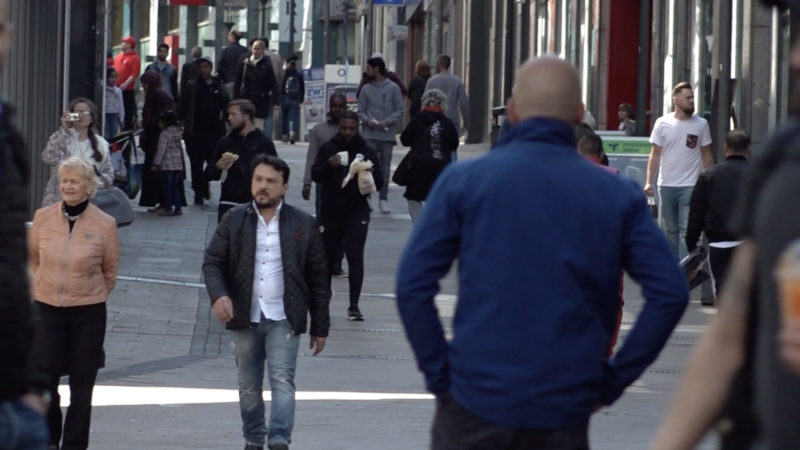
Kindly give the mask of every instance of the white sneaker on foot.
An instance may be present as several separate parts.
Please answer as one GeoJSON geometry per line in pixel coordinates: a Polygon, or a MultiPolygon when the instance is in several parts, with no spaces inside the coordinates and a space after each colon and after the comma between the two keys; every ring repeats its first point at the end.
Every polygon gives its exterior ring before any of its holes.
{"type": "Polygon", "coordinates": [[[385,214],[390,213],[390,209],[387,200],[381,199],[379,202],[379,208],[380,212],[385,214]]]}

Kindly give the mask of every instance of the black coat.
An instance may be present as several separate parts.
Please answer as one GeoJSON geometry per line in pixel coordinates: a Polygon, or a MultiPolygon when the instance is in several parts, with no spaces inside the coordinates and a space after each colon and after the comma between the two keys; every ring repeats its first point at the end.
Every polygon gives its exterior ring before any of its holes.
{"type": "Polygon", "coordinates": [[[228,170],[228,175],[222,185],[220,200],[237,203],[245,203],[252,199],[251,188],[251,161],[254,156],[261,153],[269,155],[277,156],[274,143],[264,135],[261,130],[255,129],[244,137],[237,132],[231,132],[217,143],[215,155],[205,172],[209,181],[220,179],[222,172],[216,168],[216,163],[226,151],[239,155],[239,157],[228,170]]]}
{"type": "Polygon", "coordinates": [[[233,97],[238,98],[244,98],[253,102],[256,108],[255,116],[258,118],[263,118],[267,117],[280,96],[278,83],[269,56],[265,55],[255,66],[249,58],[245,58],[238,64],[234,87],[233,97]]]}
{"type": "Polygon", "coordinates": [[[404,195],[408,200],[424,201],[438,176],[444,168],[451,160],[451,152],[456,150],[459,144],[458,133],[452,121],[441,113],[429,111],[424,111],[419,114],[415,115],[403,132],[400,139],[402,144],[410,147],[407,163],[409,163],[406,190],[404,195]]]}
{"type": "Polygon", "coordinates": [[[314,182],[319,183],[322,187],[320,214],[324,220],[341,218],[352,212],[371,210],[367,201],[367,196],[360,193],[357,183],[357,177],[353,177],[343,189],[341,185],[349,170],[349,163],[353,161],[360,152],[365,158],[373,163],[372,174],[378,192],[383,185],[383,178],[377,153],[367,145],[366,141],[359,135],[349,142],[342,139],[341,135],[337,134],[320,148],[312,168],[312,178],[314,182]],[[348,165],[340,165],[334,168],[328,164],[328,159],[342,151],[348,151],[348,165]]]}
{"type": "Polygon", "coordinates": [[[188,81],[184,94],[180,97],[179,113],[184,123],[184,138],[189,138],[196,134],[224,134],[226,108],[229,101],[229,96],[219,80],[215,78],[211,78],[211,83],[203,87],[198,79],[188,81]],[[196,104],[197,96],[199,88],[207,88],[211,94],[215,101],[214,107],[206,110],[198,110],[196,104]],[[206,123],[213,122],[215,128],[202,130],[196,128],[196,117],[200,115],[204,116],[206,123]]]}
{"type": "Polygon", "coordinates": [[[40,390],[48,384],[46,372],[32,370],[31,361],[34,331],[28,279],[28,255],[25,222],[29,218],[27,189],[29,180],[29,164],[25,144],[22,137],[12,124],[13,106],[0,101],[1,110],[0,117],[0,218],[0,239],[3,243],[3,250],[0,254],[0,401],[16,400],[35,386],[40,390]]]}
{"type": "Polygon", "coordinates": [[[238,65],[243,56],[248,53],[248,49],[237,42],[227,46],[222,50],[220,58],[217,64],[217,73],[219,78],[225,83],[235,82],[238,65]]]}
{"type": "Polygon", "coordinates": [[[421,98],[424,92],[427,81],[430,77],[415,76],[411,81],[408,88],[408,96],[410,103],[409,111],[412,117],[420,113],[421,105],[421,98]]]}
{"type": "MultiPolygon", "coordinates": [[[[310,215],[284,203],[279,214],[279,230],[284,282],[284,311],[295,334],[304,333],[307,329],[307,318],[310,312],[310,335],[320,337],[326,337],[330,326],[329,305],[331,295],[324,248],[316,220],[310,215]]],[[[256,246],[257,212],[251,203],[232,208],[223,218],[205,252],[203,270],[206,287],[212,303],[222,296],[228,296],[232,300],[234,312],[233,319],[226,324],[226,329],[242,329],[250,326],[250,317],[256,246]]]]}
{"type": "Polygon", "coordinates": [[[701,172],[693,189],[690,202],[690,210],[685,241],[689,252],[696,247],[700,235],[704,230],[709,242],[736,241],[740,238],[730,230],[730,221],[733,216],[735,207],[739,199],[739,192],[749,165],[747,158],[739,155],[728,156],[725,161],[701,172]]]}

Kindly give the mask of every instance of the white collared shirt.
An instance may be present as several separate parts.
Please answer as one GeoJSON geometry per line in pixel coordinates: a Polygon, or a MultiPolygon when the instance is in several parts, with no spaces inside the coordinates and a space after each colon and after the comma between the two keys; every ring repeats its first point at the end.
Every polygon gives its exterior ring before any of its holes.
{"type": "Polygon", "coordinates": [[[253,203],[258,218],[256,233],[256,248],[250,319],[252,323],[260,322],[262,312],[265,318],[276,321],[286,319],[283,302],[284,296],[284,283],[279,230],[279,218],[282,202],[276,208],[275,216],[267,224],[259,212],[257,206],[253,203]]]}
{"type": "Polygon", "coordinates": [[[250,61],[254,64],[252,65],[256,65],[261,59],[263,59],[263,55],[262,58],[255,59],[256,58],[252,55],[251,54],[250,61]]]}

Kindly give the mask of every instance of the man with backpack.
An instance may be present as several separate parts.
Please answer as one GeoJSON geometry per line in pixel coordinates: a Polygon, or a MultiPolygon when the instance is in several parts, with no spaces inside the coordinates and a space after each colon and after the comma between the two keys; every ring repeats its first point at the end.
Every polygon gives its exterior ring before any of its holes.
{"type": "Polygon", "coordinates": [[[286,142],[288,138],[289,144],[294,144],[296,139],[298,126],[300,105],[303,103],[305,90],[303,77],[296,69],[297,56],[292,56],[287,60],[286,65],[285,74],[282,87],[281,107],[282,127],[282,141],[286,142]]]}

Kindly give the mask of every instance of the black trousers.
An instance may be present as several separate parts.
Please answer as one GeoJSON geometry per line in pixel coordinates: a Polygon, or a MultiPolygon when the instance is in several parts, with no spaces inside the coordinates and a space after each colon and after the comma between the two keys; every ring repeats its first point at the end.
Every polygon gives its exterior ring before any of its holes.
{"type": "Polygon", "coordinates": [[[712,273],[712,277],[714,284],[715,292],[714,290],[715,297],[718,297],[726,278],[731,259],[736,247],[726,248],[718,248],[709,246],[709,251],[708,256],[710,269],[712,273]]]}
{"type": "Polygon", "coordinates": [[[335,216],[323,214],[320,221],[322,228],[322,236],[328,261],[329,273],[332,273],[334,268],[341,265],[341,249],[344,248],[344,253],[347,259],[349,272],[348,278],[349,284],[349,298],[350,306],[358,306],[364,275],[364,252],[370,218],[369,210],[350,211],[342,216],[335,216]]]}
{"type": "Polygon", "coordinates": [[[89,443],[92,395],[98,369],[104,365],[104,354],[103,347],[106,324],[106,302],[86,306],[66,307],[55,307],[37,302],[42,345],[39,349],[42,353],[49,374],[52,399],[47,414],[47,419],[50,437],[50,445],[58,445],[62,439],[61,450],[86,449],[89,443]],[[62,414],[58,392],[59,379],[64,374],[69,374],[70,402],[62,428],[62,414]]]}
{"type": "Polygon", "coordinates": [[[561,429],[511,428],[492,423],[478,417],[458,404],[449,394],[438,400],[432,431],[432,450],[439,450],[588,450],[588,424],[573,428],[561,429]]]}
{"type": "Polygon", "coordinates": [[[224,136],[218,133],[200,133],[186,139],[186,146],[188,155],[190,160],[192,183],[192,188],[196,198],[208,198],[209,194],[209,184],[204,171],[204,165],[210,165],[216,163],[212,161],[217,142],[224,136]]]}
{"type": "Polygon", "coordinates": [[[133,130],[133,125],[137,117],[137,107],[135,97],[135,90],[122,90],[123,98],[123,105],[125,114],[124,125],[124,130],[133,130]]]}

